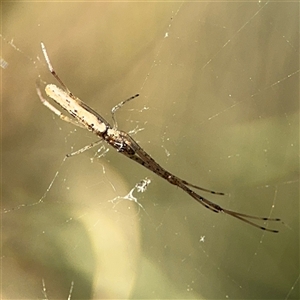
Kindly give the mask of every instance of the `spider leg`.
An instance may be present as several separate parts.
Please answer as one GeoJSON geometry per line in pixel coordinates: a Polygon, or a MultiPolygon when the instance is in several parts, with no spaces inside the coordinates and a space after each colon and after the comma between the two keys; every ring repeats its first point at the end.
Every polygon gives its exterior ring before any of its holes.
{"type": "Polygon", "coordinates": [[[253,226],[269,232],[278,233],[278,230],[269,229],[263,226],[261,226],[253,222],[248,220],[249,219],[254,219],[264,221],[280,221],[280,219],[278,218],[270,218],[253,216],[245,214],[240,213],[226,209],[225,209],[218,205],[208,200],[192,191],[187,188],[183,189],[196,200],[200,203],[206,203],[211,209],[212,210],[218,213],[222,212],[238,219],[253,226]]]}
{"type": "Polygon", "coordinates": [[[116,111],[121,108],[124,104],[134,99],[139,96],[139,94],[135,94],[137,95],[132,96],[129,98],[121,102],[112,108],[111,112],[112,116],[113,124],[113,129],[116,130],[117,128],[117,122],[115,116],[116,111]]]}
{"type": "Polygon", "coordinates": [[[253,222],[246,219],[247,218],[262,220],[269,221],[280,221],[280,219],[276,218],[267,218],[263,217],[263,218],[253,216],[242,214],[232,211],[226,209],[222,209],[222,213],[223,212],[236,218],[253,226],[269,232],[278,233],[279,231],[277,230],[269,229],[265,227],[259,225],[253,222]]]}
{"type": "Polygon", "coordinates": [[[99,140],[94,142],[74,152],[67,154],[66,157],[69,157],[74,156],[78,154],[82,153],[96,146],[104,140],[101,139],[99,140]]]}
{"type": "Polygon", "coordinates": [[[41,46],[43,54],[45,58],[48,68],[51,73],[61,85],[69,95],[69,96],[74,97],[72,93],[70,91],[57,74],[54,69],[50,61],[48,54],[46,50],[46,48],[43,42],[41,42],[41,46]]]}
{"type": "Polygon", "coordinates": [[[220,195],[225,195],[225,193],[221,192],[217,192],[212,190],[206,189],[192,184],[184,180],[181,181],[186,185],[197,189],[200,190],[213,194],[220,195]]]}

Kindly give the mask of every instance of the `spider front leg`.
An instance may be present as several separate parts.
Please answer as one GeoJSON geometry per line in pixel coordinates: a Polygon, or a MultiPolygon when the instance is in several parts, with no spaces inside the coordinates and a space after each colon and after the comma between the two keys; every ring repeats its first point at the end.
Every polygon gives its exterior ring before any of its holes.
{"type": "Polygon", "coordinates": [[[112,114],[113,125],[113,129],[117,129],[118,125],[117,127],[117,122],[115,116],[116,111],[120,108],[126,103],[134,99],[139,96],[139,94],[135,94],[137,95],[132,96],[129,98],[121,102],[112,108],[111,112],[112,114]]]}

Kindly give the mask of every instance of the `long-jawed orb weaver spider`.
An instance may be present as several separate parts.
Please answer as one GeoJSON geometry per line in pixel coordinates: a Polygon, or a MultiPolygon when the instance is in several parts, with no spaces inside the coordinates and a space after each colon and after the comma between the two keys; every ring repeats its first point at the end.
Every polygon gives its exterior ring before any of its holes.
{"type": "Polygon", "coordinates": [[[159,165],[149,154],[145,152],[133,138],[126,132],[118,130],[115,116],[115,112],[127,102],[139,96],[138,94],[123,101],[114,107],[111,112],[112,113],[113,127],[106,120],[90,107],[78,98],[73,95],[54,70],[52,66],[44,44],[41,42],[42,51],[46,61],[49,70],[64,89],[62,89],[53,84],[46,85],[45,90],[47,96],[51,98],[71,115],[73,119],[64,115],[44,98],[39,87],[37,85],[37,93],[42,103],[63,120],[80,127],[85,128],[97,135],[101,139],[89,145],[66,156],[70,156],[83,152],[95,146],[104,140],[119,152],[143,166],[166,180],[170,183],[179,187],[187,193],[199,203],[210,210],[217,213],[224,213],[263,230],[275,233],[279,230],[268,229],[249,220],[253,219],[263,221],[280,221],[280,218],[275,218],[259,217],[245,214],[226,209],[208,200],[191,189],[189,187],[213,194],[224,195],[224,193],[212,191],[192,184],[172,174],[159,165]]]}

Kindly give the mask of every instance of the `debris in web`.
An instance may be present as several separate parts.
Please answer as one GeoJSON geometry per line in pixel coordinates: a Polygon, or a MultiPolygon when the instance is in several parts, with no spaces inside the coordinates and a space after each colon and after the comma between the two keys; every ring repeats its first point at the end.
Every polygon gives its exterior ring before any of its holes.
{"type": "Polygon", "coordinates": [[[113,199],[108,201],[114,204],[114,207],[119,203],[124,200],[132,201],[136,203],[142,210],[146,212],[143,206],[133,194],[135,191],[139,193],[144,193],[151,182],[151,180],[146,177],[147,178],[143,179],[134,186],[127,195],[123,196],[117,196],[113,199]]]}

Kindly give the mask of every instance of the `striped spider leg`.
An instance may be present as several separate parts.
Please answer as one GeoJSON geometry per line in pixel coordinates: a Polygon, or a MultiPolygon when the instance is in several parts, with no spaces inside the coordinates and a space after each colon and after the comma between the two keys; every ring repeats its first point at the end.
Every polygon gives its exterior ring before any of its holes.
{"type": "Polygon", "coordinates": [[[146,152],[138,144],[128,133],[117,129],[117,122],[115,116],[116,111],[129,101],[139,96],[138,94],[129,98],[112,108],[112,113],[113,127],[106,120],[90,107],[78,98],[73,95],[59,77],[52,66],[44,44],[41,42],[42,51],[46,61],[49,70],[61,85],[62,89],[53,84],[46,85],[45,90],[46,94],[71,115],[73,119],[64,115],[43,97],[37,85],[37,93],[42,103],[55,114],[65,121],[70,122],[75,125],[89,130],[96,134],[100,140],[93,143],[75,152],[66,156],[69,156],[83,152],[95,146],[104,140],[119,152],[129,158],[143,166],[169,182],[170,183],[179,187],[202,205],[212,211],[218,213],[224,213],[260,229],[277,234],[278,230],[269,229],[255,223],[250,220],[271,221],[280,221],[280,218],[275,218],[259,217],[245,214],[226,209],[212,202],[193,191],[192,188],[213,194],[224,195],[224,193],[212,191],[192,184],[174,175],[163,168],[146,152]]]}

